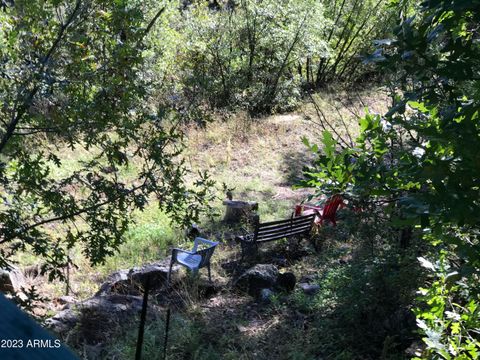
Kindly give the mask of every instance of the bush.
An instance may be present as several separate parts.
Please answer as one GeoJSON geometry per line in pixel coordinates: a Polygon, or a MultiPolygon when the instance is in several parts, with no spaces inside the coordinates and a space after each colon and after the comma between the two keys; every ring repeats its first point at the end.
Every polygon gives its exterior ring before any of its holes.
{"type": "Polygon", "coordinates": [[[185,117],[200,118],[210,111],[220,108],[248,110],[252,115],[290,110],[295,107],[306,89],[340,79],[355,81],[366,68],[361,63],[360,54],[372,46],[373,35],[383,34],[386,24],[384,18],[393,14],[383,0],[374,3],[355,0],[343,1],[344,6],[335,8],[331,1],[295,0],[272,1],[243,0],[236,2],[229,2],[222,6],[213,6],[204,2],[192,2],[182,7],[177,3],[170,6],[162,26],[157,31],[157,78],[164,83],[163,92],[159,94],[162,102],[180,108],[185,117]],[[190,116],[191,111],[198,112],[190,116]]]}

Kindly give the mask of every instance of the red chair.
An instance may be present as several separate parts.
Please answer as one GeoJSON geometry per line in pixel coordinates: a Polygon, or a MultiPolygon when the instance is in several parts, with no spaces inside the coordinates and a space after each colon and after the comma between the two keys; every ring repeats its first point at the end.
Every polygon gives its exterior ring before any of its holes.
{"type": "Polygon", "coordinates": [[[306,215],[313,213],[318,214],[315,220],[315,224],[319,225],[323,225],[323,222],[326,220],[331,222],[333,226],[336,226],[336,213],[338,209],[345,206],[343,199],[338,193],[327,200],[323,208],[319,206],[308,204],[300,204],[295,206],[295,216],[306,215]]]}

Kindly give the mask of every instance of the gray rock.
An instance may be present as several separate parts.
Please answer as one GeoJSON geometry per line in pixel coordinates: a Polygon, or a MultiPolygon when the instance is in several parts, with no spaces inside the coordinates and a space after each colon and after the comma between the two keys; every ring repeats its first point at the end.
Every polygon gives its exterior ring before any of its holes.
{"type": "Polygon", "coordinates": [[[66,333],[74,327],[77,323],[79,319],[78,314],[74,311],[70,309],[66,309],[61,311],[51,318],[50,318],[45,321],[46,326],[48,327],[58,334],[66,333]]]}
{"type": "Polygon", "coordinates": [[[129,270],[119,270],[109,275],[104,283],[100,287],[95,296],[101,296],[113,293],[130,293],[133,289],[132,285],[128,277],[129,270]]]}
{"type": "Polygon", "coordinates": [[[62,305],[68,304],[72,304],[76,302],[76,300],[73,296],[69,296],[65,295],[66,296],[62,296],[58,298],[57,297],[57,302],[62,305]]]}
{"type": "Polygon", "coordinates": [[[128,312],[134,313],[141,310],[142,304],[142,297],[138,296],[126,295],[114,294],[112,295],[103,296],[95,297],[91,298],[82,302],[77,305],[77,309],[85,310],[86,309],[95,309],[107,313],[112,314],[116,314],[127,311],[128,312]]]}
{"type": "Polygon", "coordinates": [[[0,269],[0,291],[6,293],[16,293],[21,291],[21,287],[25,287],[25,278],[22,272],[18,268],[12,267],[9,269],[0,269]]]}
{"type": "MultiPolygon", "coordinates": [[[[128,274],[128,278],[134,283],[138,285],[144,285],[148,277],[150,278],[150,287],[153,289],[157,289],[162,287],[166,282],[168,275],[169,270],[170,260],[167,260],[145,265],[141,267],[136,267],[130,270],[128,274]]],[[[180,267],[179,265],[174,265],[172,269],[173,274],[179,271],[180,267]]]]}
{"type": "Polygon", "coordinates": [[[306,295],[315,295],[320,290],[320,286],[315,284],[299,283],[299,286],[303,291],[306,295]]]}
{"type": "Polygon", "coordinates": [[[246,292],[252,296],[257,297],[261,290],[265,288],[274,288],[277,283],[279,274],[276,266],[269,264],[258,264],[244,272],[234,283],[234,287],[242,291],[246,292]]]}
{"type": "MultiPolygon", "coordinates": [[[[112,294],[121,294],[140,295],[147,278],[150,277],[150,289],[154,290],[162,287],[165,285],[169,269],[170,259],[168,259],[127,270],[120,270],[112,273],[100,287],[95,296],[102,296],[112,294]]],[[[172,282],[174,282],[180,268],[179,264],[175,264],[172,269],[172,282]]]]}
{"type": "Polygon", "coordinates": [[[274,293],[271,289],[267,288],[263,288],[265,289],[261,289],[258,298],[258,300],[263,303],[268,304],[270,303],[274,294],[274,293]]]}
{"type": "MultiPolygon", "coordinates": [[[[66,303],[64,309],[46,321],[47,326],[60,335],[73,331],[83,344],[94,344],[103,343],[108,340],[109,332],[119,323],[124,321],[127,317],[136,315],[141,311],[143,287],[147,279],[150,278],[150,290],[160,289],[165,285],[169,270],[170,258],[161,261],[128,270],[120,270],[112,273],[100,287],[99,291],[91,298],[77,303],[72,297],[63,297],[58,299],[58,303],[66,303]]],[[[179,264],[172,267],[172,282],[174,282],[180,268],[179,264]]]]}
{"type": "Polygon", "coordinates": [[[95,321],[99,319],[118,320],[124,320],[126,316],[131,316],[141,312],[142,300],[141,296],[122,295],[116,294],[114,295],[97,296],[70,306],[66,309],[61,311],[51,318],[46,320],[46,325],[55,332],[59,334],[65,333],[71,330],[80,322],[89,323],[89,316],[95,321]]]}

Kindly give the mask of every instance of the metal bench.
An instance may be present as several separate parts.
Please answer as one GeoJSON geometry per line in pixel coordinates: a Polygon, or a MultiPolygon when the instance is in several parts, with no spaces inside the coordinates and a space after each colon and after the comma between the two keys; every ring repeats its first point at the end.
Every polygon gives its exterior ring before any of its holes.
{"type": "Polygon", "coordinates": [[[290,219],[263,223],[257,222],[253,233],[243,236],[237,236],[236,239],[241,245],[243,259],[245,255],[252,253],[258,249],[258,244],[286,238],[297,237],[301,238],[309,235],[311,231],[316,214],[309,214],[304,216],[291,217],[290,219]]]}
{"type": "Polygon", "coordinates": [[[197,272],[201,267],[207,267],[209,280],[211,281],[211,273],[210,260],[218,243],[218,242],[211,241],[197,236],[194,241],[194,245],[191,251],[177,248],[172,249],[172,254],[168,276],[167,281],[168,286],[170,283],[171,273],[173,265],[177,263],[187,268],[193,272],[197,272]],[[207,247],[202,249],[198,248],[203,245],[207,245],[207,247]]]}

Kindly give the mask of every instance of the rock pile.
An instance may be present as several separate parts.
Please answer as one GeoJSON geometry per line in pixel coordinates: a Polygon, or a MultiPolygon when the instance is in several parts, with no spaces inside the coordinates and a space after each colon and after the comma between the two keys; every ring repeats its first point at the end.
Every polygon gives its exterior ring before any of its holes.
{"type": "MultiPolygon", "coordinates": [[[[166,260],[127,270],[120,270],[111,274],[92,298],[79,302],[67,301],[62,311],[45,322],[57,334],[65,334],[74,328],[80,333],[84,333],[86,342],[92,344],[102,342],[104,336],[108,336],[108,331],[102,331],[102,324],[106,326],[120,321],[124,321],[127,317],[138,314],[142,305],[142,287],[148,277],[150,277],[150,290],[161,289],[166,283],[169,268],[170,258],[166,260]],[[89,333],[94,329],[97,334],[89,333]]],[[[172,280],[176,279],[179,269],[179,265],[172,267],[172,280]]]]}

